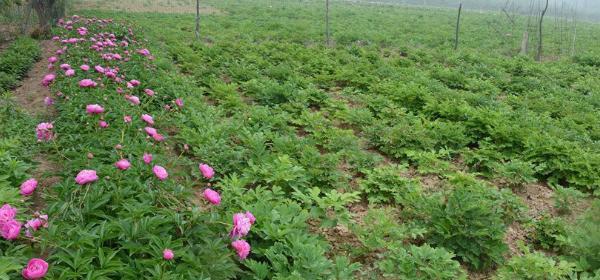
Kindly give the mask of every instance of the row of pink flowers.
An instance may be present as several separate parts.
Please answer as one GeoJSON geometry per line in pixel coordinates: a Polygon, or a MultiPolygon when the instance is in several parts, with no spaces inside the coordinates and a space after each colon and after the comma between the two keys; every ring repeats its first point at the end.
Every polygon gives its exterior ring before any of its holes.
{"type": "MultiPolygon", "coordinates": [[[[79,66],[80,72],[76,72],[70,64],[64,63],[59,65],[60,70],[64,71],[64,77],[72,77],[76,75],[82,75],[87,76],[77,82],[80,88],[104,88],[106,82],[117,84],[117,93],[122,95],[125,101],[135,106],[141,105],[142,101],[134,92],[140,90],[143,83],[135,79],[127,79],[116,65],[129,62],[132,55],[128,49],[130,42],[123,40],[119,42],[114,34],[106,32],[94,34],[85,26],[80,26],[75,30],[80,37],[64,38],[55,35],[52,39],[63,44],[62,48],[56,51],[56,56],[48,57],[49,69],[54,69],[54,65],[60,62],[59,56],[65,53],[71,48],[80,48],[83,42],[91,42],[90,50],[98,52],[99,57],[107,64],[94,66],[91,73],[90,59],[84,59],[84,64],[79,66]]],[[[244,213],[238,213],[233,216],[233,225],[229,235],[232,240],[231,246],[236,252],[239,258],[243,260],[249,255],[251,248],[248,242],[240,238],[247,236],[256,220],[252,214],[248,211],[244,213]]],[[[38,279],[44,277],[48,269],[48,264],[40,259],[32,259],[23,271],[23,277],[27,279],[38,279]]],[[[120,110],[107,110],[100,104],[87,104],[86,113],[91,116],[99,116],[98,125],[102,128],[108,128],[109,124],[103,119],[113,111],[124,113],[120,110]]],[[[141,158],[145,164],[152,165],[151,170],[158,181],[168,181],[169,174],[166,168],[158,164],[153,164],[153,155],[149,153],[144,153],[141,158]]],[[[144,129],[145,134],[157,142],[162,142],[166,138],[154,127],[155,119],[149,114],[141,114],[141,120],[147,125],[144,129]]],[[[111,20],[84,19],[74,16],[71,21],[60,20],[58,24],[67,30],[74,30],[76,24],[81,23],[85,25],[94,23],[102,25],[112,22],[111,20]]],[[[53,132],[54,124],[50,122],[38,124],[36,131],[36,136],[39,141],[51,141],[57,137],[53,132]]],[[[79,172],[75,178],[75,182],[81,186],[92,184],[100,179],[96,170],[86,169],[79,172]]],[[[47,227],[47,216],[40,215],[25,224],[27,232],[35,231],[42,227],[47,227]]],[[[203,193],[206,200],[211,204],[217,206],[221,204],[221,195],[215,190],[207,187],[203,193]]],[[[6,222],[2,223],[2,228],[7,224],[7,236],[13,237],[16,229],[17,237],[22,224],[12,218],[6,218],[6,222]]],[[[203,178],[210,180],[214,178],[215,172],[211,166],[205,163],[199,163],[198,168],[203,178]]],[[[21,190],[22,195],[31,195],[38,185],[34,178],[23,183],[21,190]]],[[[113,164],[116,169],[124,172],[131,168],[132,164],[128,158],[122,158],[113,164]]],[[[50,86],[56,79],[56,74],[50,72],[42,81],[43,86],[50,86]]],[[[163,259],[172,261],[175,257],[175,252],[167,247],[163,252],[163,259]]],[[[136,53],[151,60],[153,58],[148,48],[137,49],[136,53]]],[[[156,95],[155,91],[149,88],[144,88],[142,93],[151,98],[156,95]]],[[[123,121],[131,125],[134,117],[129,114],[124,114],[123,121]]],[[[181,108],[185,105],[183,99],[177,98],[173,101],[177,107],[181,108]]],[[[45,100],[46,105],[53,106],[54,100],[48,96],[45,100]]],[[[165,109],[171,110],[170,104],[165,104],[165,109]]],[[[119,144],[114,148],[120,150],[123,146],[119,144]]],[[[133,37],[133,31],[129,28],[129,34],[133,37]]],[[[6,217],[10,217],[11,213],[7,212],[6,217]]],[[[58,96],[63,96],[59,91],[58,96]]]]}

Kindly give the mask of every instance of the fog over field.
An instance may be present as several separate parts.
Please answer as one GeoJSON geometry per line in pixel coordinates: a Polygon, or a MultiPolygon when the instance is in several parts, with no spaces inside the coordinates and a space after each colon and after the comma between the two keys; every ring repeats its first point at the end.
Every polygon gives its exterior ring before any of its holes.
{"type": "MultiPolygon", "coordinates": [[[[464,9],[481,10],[502,11],[504,8],[508,13],[531,14],[538,14],[543,10],[546,0],[359,0],[359,2],[386,3],[392,4],[425,6],[442,7],[456,7],[462,2],[464,9]]],[[[600,1],[592,0],[549,0],[548,15],[558,17],[562,16],[572,18],[574,15],[579,20],[587,20],[600,21],[600,1]]]]}

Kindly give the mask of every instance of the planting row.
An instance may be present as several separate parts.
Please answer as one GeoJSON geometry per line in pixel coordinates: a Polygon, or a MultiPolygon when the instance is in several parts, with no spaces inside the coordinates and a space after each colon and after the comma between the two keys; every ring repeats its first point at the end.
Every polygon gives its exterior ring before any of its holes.
{"type": "Polygon", "coordinates": [[[48,73],[40,82],[51,89],[52,95],[46,97],[46,105],[55,107],[58,113],[56,118],[20,129],[10,126],[5,130],[19,130],[24,138],[34,139],[38,142],[22,141],[57,163],[61,170],[56,184],[42,189],[38,187],[40,178],[27,178],[27,169],[22,165],[1,189],[10,196],[3,197],[0,215],[1,242],[0,251],[3,265],[0,275],[15,280],[19,274],[26,279],[103,279],[140,277],[162,279],[232,278],[238,271],[236,263],[247,258],[251,249],[246,237],[257,220],[251,212],[224,206],[233,198],[223,199],[219,193],[211,188],[211,181],[218,172],[205,162],[191,162],[180,156],[188,145],[179,145],[172,137],[179,125],[173,121],[185,108],[184,100],[195,92],[184,80],[158,67],[142,40],[130,27],[109,20],[75,17],[59,21],[53,41],[56,45],[55,55],[48,58],[48,73]],[[201,194],[199,199],[191,200],[195,193],[201,194]]]}

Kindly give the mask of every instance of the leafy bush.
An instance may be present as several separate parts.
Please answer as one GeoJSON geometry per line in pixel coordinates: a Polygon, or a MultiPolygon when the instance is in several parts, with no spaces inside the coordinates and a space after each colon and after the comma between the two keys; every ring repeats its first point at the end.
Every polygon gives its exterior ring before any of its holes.
{"type": "Polygon", "coordinates": [[[454,255],[442,248],[432,248],[427,244],[419,246],[411,245],[406,249],[402,248],[388,251],[384,255],[384,259],[377,262],[377,266],[385,278],[394,279],[438,279],[443,280],[466,279],[466,274],[457,261],[453,260],[454,255]]]}
{"type": "Polygon", "coordinates": [[[367,198],[370,203],[396,203],[403,206],[410,206],[415,199],[420,196],[421,190],[419,182],[417,180],[408,178],[402,176],[401,173],[406,171],[405,166],[385,166],[366,171],[365,179],[361,180],[359,184],[362,192],[365,193],[367,198]]]}
{"type": "Polygon", "coordinates": [[[571,213],[571,207],[578,204],[577,203],[588,195],[576,189],[572,188],[567,188],[560,186],[555,186],[553,196],[554,201],[554,205],[557,210],[561,213],[571,213]]]}
{"type": "Polygon", "coordinates": [[[36,41],[30,38],[23,37],[16,40],[5,50],[0,55],[0,91],[11,89],[16,85],[17,81],[21,79],[39,57],[41,53],[39,45],[36,41]]]}
{"type": "Polygon", "coordinates": [[[567,229],[568,244],[570,253],[578,262],[578,266],[586,271],[591,272],[600,269],[600,200],[595,200],[592,205],[583,216],[572,226],[567,229]]]}
{"type": "Polygon", "coordinates": [[[445,248],[453,252],[463,261],[478,270],[489,268],[503,261],[503,253],[507,250],[507,246],[503,243],[503,239],[506,227],[498,210],[500,206],[498,201],[491,199],[487,188],[479,185],[458,186],[448,195],[447,200],[436,208],[432,209],[430,225],[431,229],[431,235],[429,241],[434,244],[445,248]]]}
{"type": "Polygon", "coordinates": [[[567,233],[566,228],[567,230],[566,224],[562,220],[548,216],[543,216],[534,222],[534,231],[532,237],[533,243],[538,246],[546,250],[559,251],[565,247],[566,235],[567,233]]]}
{"type": "Polygon", "coordinates": [[[570,279],[574,275],[575,269],[575,264],[564,261],[560,261],[558,262],[549,257],[547,257],[543,254],[538,252],[527,252],[522,256],[516,256],[510,259],[507,264],[500,268],[495,279],[502,280],[522,279],[527,280],[549,280],[570,279]]]}

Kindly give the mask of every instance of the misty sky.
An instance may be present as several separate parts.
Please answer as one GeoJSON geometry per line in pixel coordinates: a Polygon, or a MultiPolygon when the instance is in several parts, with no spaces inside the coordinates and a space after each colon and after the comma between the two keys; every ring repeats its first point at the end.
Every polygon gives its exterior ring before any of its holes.
{"type": "MultiPolygon", "coordinates": [[[[447,7],[457,7],[459,3],[463,2],[463,7],[470,9],[477,10],[481,9],[486,10],[494,10],[499,11],[509,3],[508,7],[513,12],[528,14],[533,3],[535,12],[541,10],[545,4],[545,0],[372,0],[375,2],[383,2],[401,4],[434,6],[447,7]]],[[[550,16],[560,15],[561,11],[565,15],[572,16],[574,10],[578,19],[596,20],[600,20],[600,0],[549,0],[549,9],[547,14],[550,16]]]]}

